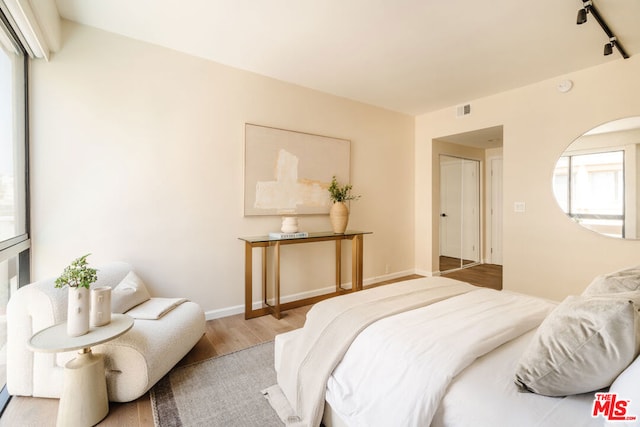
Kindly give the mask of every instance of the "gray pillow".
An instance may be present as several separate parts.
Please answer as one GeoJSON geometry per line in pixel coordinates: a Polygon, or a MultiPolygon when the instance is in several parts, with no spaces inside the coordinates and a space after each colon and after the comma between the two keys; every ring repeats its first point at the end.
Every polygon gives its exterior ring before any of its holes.
{"type": "Polygon", "coordinates": [[[565,299],[541,324],[520,360],[516,369],[516,384],[523,390],[549,396],[563,396],[593,391],[610,386],[615,379],[636,357],[640,349],[640,316],[637,303],[629,299],[606,296],[587,297],[583,296],[570,296],[565,299]]]}
{"type": "Polygon", "coordinates": [[[640,265],[626,268],[614,272],[601,275],[596,277],[588,286],[583,293],[583,295],[598,295],[622,292],[639,291],[640,289],[640,265]]]}

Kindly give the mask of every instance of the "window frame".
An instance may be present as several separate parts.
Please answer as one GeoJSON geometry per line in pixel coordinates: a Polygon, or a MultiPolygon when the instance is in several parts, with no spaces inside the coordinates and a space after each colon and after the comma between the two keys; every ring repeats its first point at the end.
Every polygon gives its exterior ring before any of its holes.
{"type": "MultiPolygon", "coordinates": [[[[29,138],[29,54],[24,47],[21,37],[17,34],[2,8],[0,8],[0,31],[7,35],[16,53],[22,57],[23,89],[24,102],[22,115],[24,119],[22,156],[21,170],[16,170],[16,174],[23,173],[24,185],[23,201],[24,205],[24,232],[0,242],[0,262],[16,257],[18,258],[18,288],[30,284],[31,248],[30,236],[31,228],[30,189],[29,138]]],[[[0,416],[2,415],[11,398],[4,383],[0,390],[0,416]]]]}
{"type": "Polygon", "coordinates": [[[624,149],[612,148],[611,149],[585,152],[578,152],[562,155],[560,159],[567,158],[566,170],[567,168],[566,195],[566,208],[561,206],[564,213],[578,223],[582,220],[617,220],[621,221],[621,233],[620,237],[624,239],[626,234],[625,230],[626,220],[626,211],[624,195],[624,188],[626,185],[625,179],[626,161],[626,153],[624,149]],[[575,212],[573,209],[573,179],[574,157],[596,154],[617,153],[620,152],[622,155],[622,182],[623,189],[622,210],[622,214],[588,214],[575,212]]]}

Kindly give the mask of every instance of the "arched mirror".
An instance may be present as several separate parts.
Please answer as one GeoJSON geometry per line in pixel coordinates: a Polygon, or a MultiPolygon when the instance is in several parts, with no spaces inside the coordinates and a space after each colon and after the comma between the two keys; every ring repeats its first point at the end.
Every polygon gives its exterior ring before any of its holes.
{"type": "Polygon", "coordinates": [[[586,228],[607,236],[628,239],[639,239],[640,227],[638,212],[640,205],[640,138],[640,117],[631,117],[606,123],[590,130],[572,142],[559,159],[554,170],[553,183],[554,194],[559,205],[569,218],[586,228]]]}

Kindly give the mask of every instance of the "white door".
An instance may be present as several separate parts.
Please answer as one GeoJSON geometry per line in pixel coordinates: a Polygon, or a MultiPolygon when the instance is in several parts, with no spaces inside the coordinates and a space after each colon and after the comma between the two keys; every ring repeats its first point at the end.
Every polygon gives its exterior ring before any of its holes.
{"type": "Polygon", "coordinates": [[[491,172],[490,176],[491,182],[491,239],[490,262],[493,264],[502,265],[502,232],[503,210],[503,184],[502,180],[503,176],[502,169],[503,163],[501,158],[495,158],[490,161],[491,172]]]}
{"type": "Polygon", "coordinates": [[[461,258],[461,235],[462,231],[461,226],[462,184],[462,177],[460,159],[442,155],[440,159],[440,197],[441,201],[440,206],[440,255],[455,258],[461,258]]]}
{"type": "Polygon", "coordinates": [[[480,261],[480,231],[479,162],[475,160],[470,160],[441,155],[440,162],[440,255],[452,258],[458,259],[460,267],[467,263],[480,261]]]}

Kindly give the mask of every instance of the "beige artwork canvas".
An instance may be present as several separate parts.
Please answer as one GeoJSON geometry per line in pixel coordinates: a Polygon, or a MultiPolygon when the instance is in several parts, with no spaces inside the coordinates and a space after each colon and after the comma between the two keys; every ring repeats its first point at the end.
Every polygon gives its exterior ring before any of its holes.
{"type": "Polygon", "coordinates": [[[245,178],[244,215],[329,214],[330,202],[327,190],[334,174],[340,182],[349,182],[350,140],[335,138],[251,124],[245,124],[245,178]]]}

